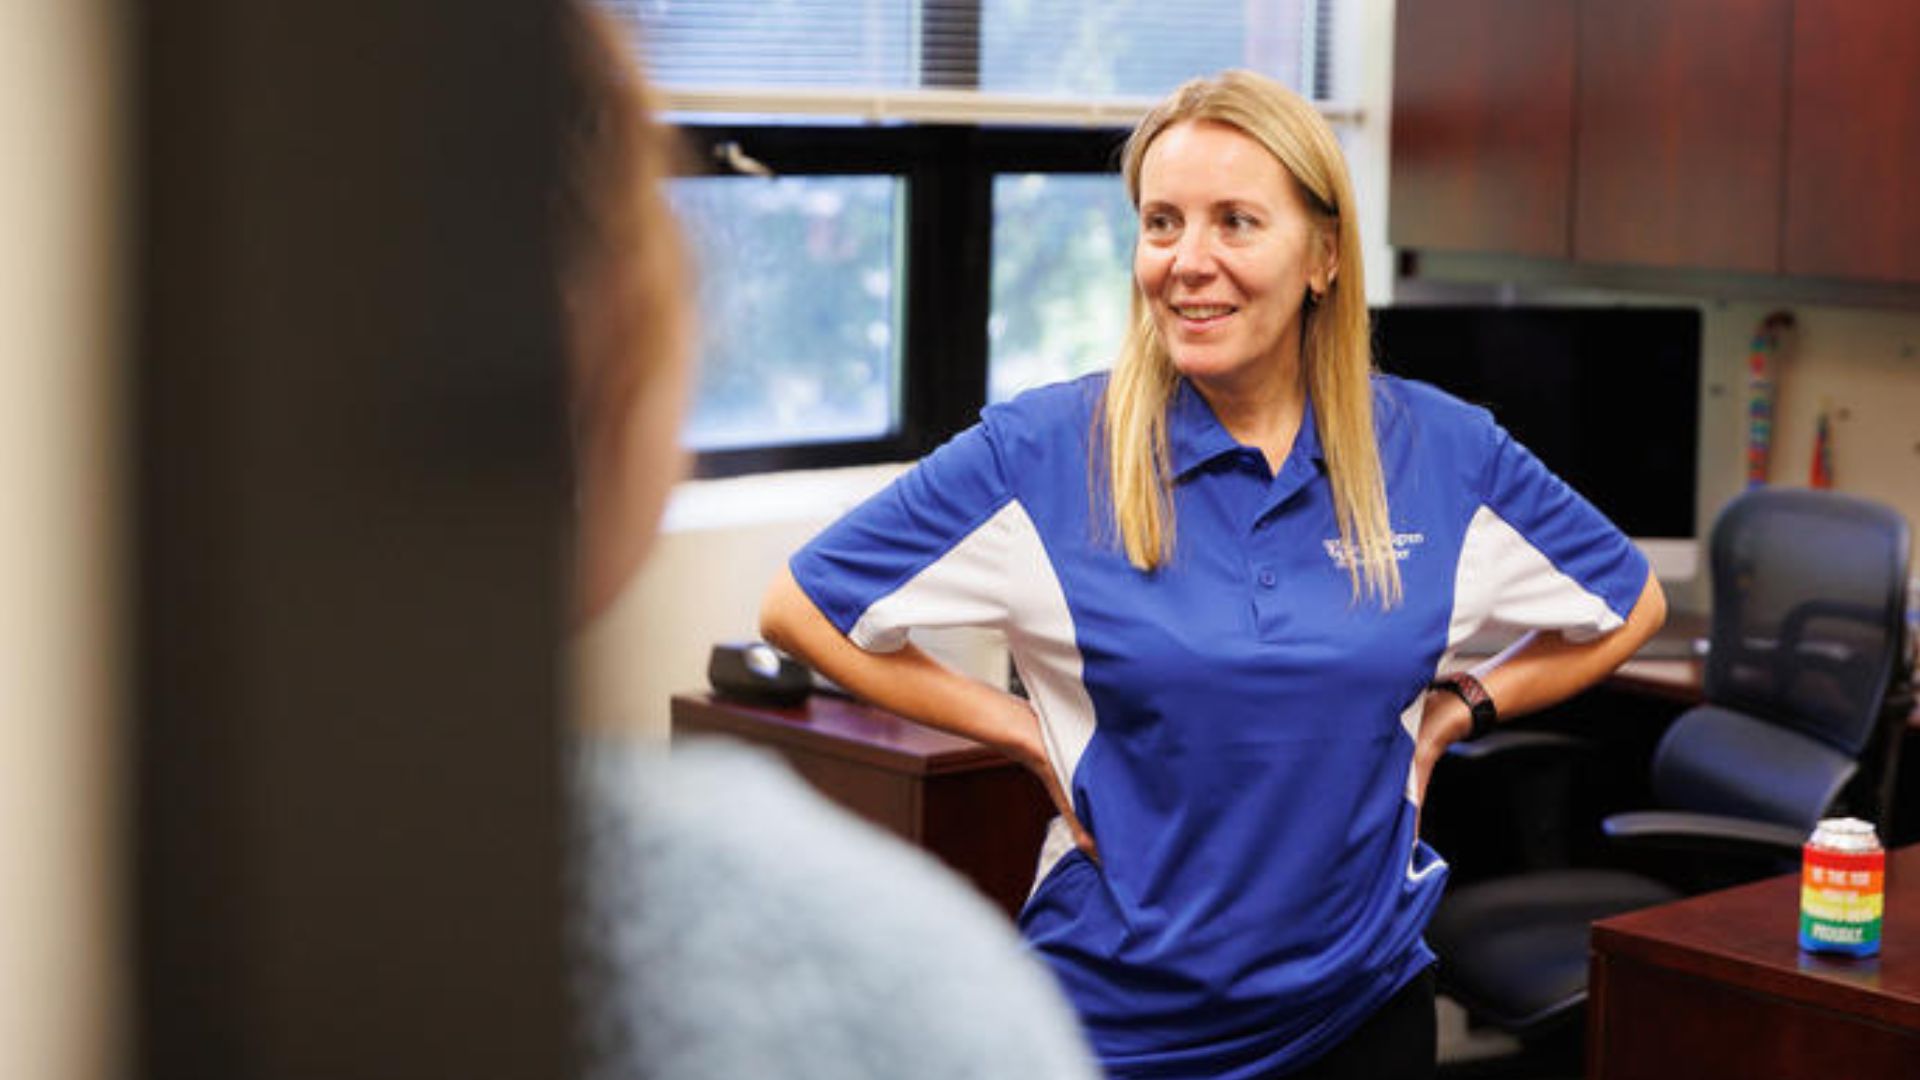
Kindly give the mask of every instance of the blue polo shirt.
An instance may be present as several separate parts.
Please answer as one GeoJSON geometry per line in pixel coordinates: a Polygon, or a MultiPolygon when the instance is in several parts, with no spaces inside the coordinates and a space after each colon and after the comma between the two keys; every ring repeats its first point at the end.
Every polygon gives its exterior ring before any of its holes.
{"type": "Polygon", "coordinates": [[[1582,639],[1619,627],[1646,582],[1647,562],[1616,528],[1501,430],[1488,414],[1418,382],[1376,377],[1374,410],[1405,602],[1389,611],[1353,595],[1311,407],[1279,472],[1230,436],[1192,386],[1181,383],[1168,414],[1177,537],[1172,561],[1148,574],[1123,557],[1088,448],[1106,377],[1096,376],[1031,392],[999,407],[813,540],[791,560],[798,583],[833,623],[863,649],[896,650],[914,628],[978,626],[1002,629],[1064,785],[1101,852],[1099,866],[1074,849],[1061,821],[1050,832],[1020,927],[1062,982],[1108,1072],[1121,1077],[1253,1077],[1304,1064],[1339,1042],[1434,959],[1420,937],[1443,886],[1446,865],[1417,837],[1411,761],[1425,686],[1458,644],[1481,628],[1554,629],[1582,639]]]}

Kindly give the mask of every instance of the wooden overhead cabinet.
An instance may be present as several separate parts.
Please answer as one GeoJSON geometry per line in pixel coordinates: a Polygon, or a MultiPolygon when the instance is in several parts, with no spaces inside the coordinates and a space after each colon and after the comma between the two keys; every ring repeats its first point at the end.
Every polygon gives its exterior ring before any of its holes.
{"type": "Polygon", "coordinates": [[[1779,230],[1785,126],[1785,87],[1792,0],[1588,0],[1580,5],[1578,101],[1575,124],[1574,258],[1584,262],[1769,273],[1780,270],[1779,230]]]}
{"type": "Polygon", "coordinates": [[[1552,259],[1572,266],[1799,277],[1903,288],[1920,283],[1920,0],[1402,0],[1397,9],[1389,239],[1407,250],[1552,259]]]}
{"type": "Polygon", "coordinates": [[[1907,0],[1798,0],[1795,7],[1785,211],[1785,269],[1789,274],[1920,283],[1920,4],[1907,0]]]}
{"type": "Polygon", "coordinates": [[[1568,253],[1574,76],[1574,0],[1421,0],[1397,4],[1389,232],[1394,243],[1402,247],[1564,258],[1568,253]]]}

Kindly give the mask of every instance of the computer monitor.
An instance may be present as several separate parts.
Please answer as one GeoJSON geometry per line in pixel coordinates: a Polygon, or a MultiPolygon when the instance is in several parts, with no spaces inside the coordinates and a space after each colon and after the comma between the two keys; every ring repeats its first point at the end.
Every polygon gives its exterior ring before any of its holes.
{"type": "Polygon", "coordinates": [[[1692,578],[1699,568],[1696,503],[1701,365],[1701,318],[1693,307],[1393,306],[1373,309],[1376,360],[1383,371],[1423,380],[1491,410],[1498,421],[1558,475],[1594,503],[1641,546],[1664,581],[1692,578]]]}

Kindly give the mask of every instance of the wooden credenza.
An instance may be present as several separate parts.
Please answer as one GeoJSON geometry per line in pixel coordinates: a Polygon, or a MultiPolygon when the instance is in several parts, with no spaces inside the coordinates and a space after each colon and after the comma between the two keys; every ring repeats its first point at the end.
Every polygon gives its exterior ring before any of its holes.
{"type": "Polygon", "coordinates": [[[1882,954],[1872,959],[1828,958],[1798,950],[1799,877],[1789,875],[1602,920],[1593,927],[1587,1075],[1591,1080],[1717,1080],[1721,1078],[1908,1080],[1920,1075],[1920,844],[1889,854],[1882,954]]]}
{"type": "Polygon", "coordinates": [[[673,739],[724,735],[775,751],[827,798],[929,852],[960,873],[1011,916],[1017,912],[1030,887],[1044,833],[1053,811],[1040,782],[1027,770],[985,746],[912,723],[886,711],[830,695],[817,694],[795,709],[740,704],[705,693],[674,696],[670,707],[673,739]]]}

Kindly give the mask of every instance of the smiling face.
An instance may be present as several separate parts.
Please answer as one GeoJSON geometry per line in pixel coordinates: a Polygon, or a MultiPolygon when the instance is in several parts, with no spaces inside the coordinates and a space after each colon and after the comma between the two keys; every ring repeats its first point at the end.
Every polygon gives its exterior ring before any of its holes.
{"type": "Polygon", "coordinates": [[[1139,184],[1139,237],[1135,251],[1135,278],[1176,369],[1205,391],[1241,396],[1292,384],[1297,379],[1302,300],[1308,291],[1325,294],[1335,269],[1330,230],[1311,216],[1289,173],[1260,143],[1231,126],[1208,120],[1176,123],[1154,139],[1142,159],[1139,184]]]}

